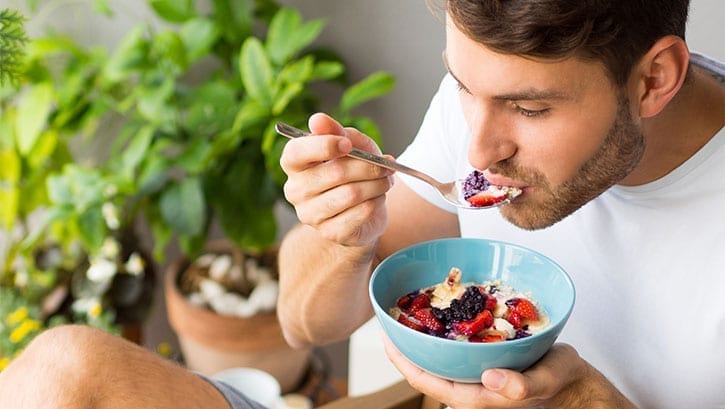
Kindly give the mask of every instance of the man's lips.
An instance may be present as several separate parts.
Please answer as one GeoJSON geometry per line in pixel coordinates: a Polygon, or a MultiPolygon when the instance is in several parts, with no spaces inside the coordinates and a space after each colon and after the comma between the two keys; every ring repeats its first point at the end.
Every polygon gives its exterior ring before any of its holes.
{"type": "Polygon", "coordinates": [[[489,183],[493,185],[515,187],[520,189],[524,189],[527,185],[523,182],[512,179],[507,178],[503,176],[495,174],[491,174],[489,171],[484,171],[484,176],[489,183]]]}

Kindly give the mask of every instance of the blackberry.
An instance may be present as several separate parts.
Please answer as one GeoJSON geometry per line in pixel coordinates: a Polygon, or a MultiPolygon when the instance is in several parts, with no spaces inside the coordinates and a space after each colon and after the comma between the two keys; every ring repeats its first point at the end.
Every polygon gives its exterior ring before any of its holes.
{"type": "Polygon", "coordinates": [[[467,176],[463,184],[463,191],[464,199],[467,199],[487,189],[490,185],[489,181],[484,177],[483,173],[477,170],[475,170],[467,176]]]}
{"type": "Polygon", "coordinates": [[[433,315],[448,328],[452,323],[471,320],[483,310],[485,306],[486,296],[477,285],[468,286],[461,298],[452,301],[449,307],[441,309],[434,307],[432,309],[433,315]]]}
{"type": "Polygon", "coordinates": [[[522,328],[523,329],[517,329],[515,335],[514,339],[526,338],[527,337],[531,336],[531,333],[528,332],[522,328]]]}

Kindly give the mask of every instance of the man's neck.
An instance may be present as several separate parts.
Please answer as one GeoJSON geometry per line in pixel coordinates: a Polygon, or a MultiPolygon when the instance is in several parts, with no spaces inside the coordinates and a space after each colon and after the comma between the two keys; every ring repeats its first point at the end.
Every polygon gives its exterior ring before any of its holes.
{"type": "Polygon", "coordinates": [[[661,113],[642,122],[642,128],[645,134],[646,146],[643,158],[635,170],[622,180],[619,184],[631,186],[645,184],[660,178],[672,171],[691,157],[711,139],[723,127],[725,120],[725,87],[700,68],[694,68],[691,76],[678,93],[661,113]]]}

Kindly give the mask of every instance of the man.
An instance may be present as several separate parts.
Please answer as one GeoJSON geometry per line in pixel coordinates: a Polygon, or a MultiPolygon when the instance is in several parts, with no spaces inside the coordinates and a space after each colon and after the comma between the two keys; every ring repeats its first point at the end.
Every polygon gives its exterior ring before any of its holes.
{"type": "Polygon", "coordinates": [[[725,131],[725,94],[723,65],[690,54],[684,36],[688,5],[687,0],[572,2],[560,0],[522,1],[447,0],[446,5],[446,47],[443,58],[449,72],[432,101],[419,133],[398,161],[444,181],[464,178],[473,168],[481,170],[492,183],[520,187],[524,194],[498,211],[455,210],[420,181],[344,156],[353,147],[380,153],[369,138],[321,113],[311,116],[309,126],[314,136],[290,141],[280,161],[289,178],[284,190],[302,223],[289,233],[280,249],[281,288],[279,314],[289,344],[302,347],[344,339],[373,315],[366,291],[370,274],[378,262],[398,249],[425,240],[455,236],[492,238],[522,244],[552,257],[570,273],[577,287],[578,303],[559,341],[540,362],[522,373],[502,369],[486,370],[479,385],[459,384],[436,378],[416,368],[386,341],[388,357],[415,388],[457,409],[533,407],[574,408],[615,407],[725,407],[725,350],[721,347],[725,329],[725,305],[720,294],[725,285],[725,131]]]}

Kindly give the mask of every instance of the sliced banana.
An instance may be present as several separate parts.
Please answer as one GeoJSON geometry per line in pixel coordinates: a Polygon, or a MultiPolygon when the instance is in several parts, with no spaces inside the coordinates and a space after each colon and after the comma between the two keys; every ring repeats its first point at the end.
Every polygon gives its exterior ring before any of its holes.
{"type": "Polygon", "coordinates": [[[452,267],[446,278],[443,282],[435,286],[434,290],[431,297],[431,306],[442,309],[444,308],[448,308],[453,300],[461,298],[465,290],[465,286],[461,284],[462,271],[456,267],[452,267]]]}

